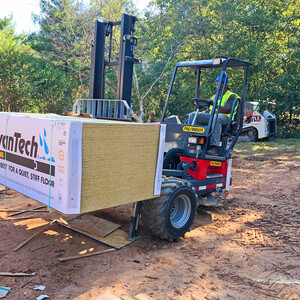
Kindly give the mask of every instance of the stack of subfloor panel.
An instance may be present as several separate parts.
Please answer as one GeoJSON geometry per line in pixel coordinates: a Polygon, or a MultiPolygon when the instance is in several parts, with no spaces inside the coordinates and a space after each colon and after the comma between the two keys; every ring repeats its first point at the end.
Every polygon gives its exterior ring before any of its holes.
{"type": "Polygon", "coordinates": [[[153,198],[159,195],[160,191],[165,128],[159,124],[146,124],[66,117],[52,115],[12,114],[0,113],[0,183],[43,203],[65,214],[73,214],[82,213],[153,198]]]}

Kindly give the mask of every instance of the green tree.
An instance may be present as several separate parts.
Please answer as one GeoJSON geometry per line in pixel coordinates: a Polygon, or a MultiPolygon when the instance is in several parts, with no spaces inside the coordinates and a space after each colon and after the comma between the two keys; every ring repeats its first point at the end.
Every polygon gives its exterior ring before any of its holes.
{"type": "MultiPolygon", "coordinates": [[[[145,30],[146,44],[142,48],[147,67],[140,74],[140,89],[148,87],[163,69],[165,74],[159,78],[168,84],[172,68],[176,61],[184,60],[207,59],[219,54],[251,61],[253,65],[250,72],[248,91],[248,100],[259,101],[265,106],[275,110],[278,116],[284,116],[287,111],[291,115],[299,112],[299,89],[297,85],[299,78],[299,0],[291,1],[270,0],[266,1],[257,0],[245,1],[230,0],[222,1],[184,1],[157,0],[152,2],[154,8],[149,14],[145,13],[145,30]],[[178,49],[175,55],[168,61],[170,48],[183,43],[178,49]],[[169,66],[164,70],[167,61],[169,66]]],[[[144,100],[145,112],[149,108],[159,108],[161,101],[161,93],[165,94],[168,86],[159,81],[144,100]]],[[[232,89],[238,91],[240,90],[239,79],[240,75],[229,71],[232,89]]],[[[209,85],[210,77],[205,83],[209,85]]],[[[208,87],[207,92],[211,91],[208,87]]]]}
{"type": "Polygon", "coordinates": [[[5,18],[0,21],[0,109],[3,111],[28,112],[37,112],[44,113],[49,112],[62,113],[66,113],[66,108],[70,109],[73,102],[72,97],[72,82],[66,76],[62,69],[54,65],[48,60],[40,56],[38,52],[31,48],[26,35],[16,35],[10,18],[5,18]]]}
{"type": "Polygon", "coordinates": [[[31,48],[24,44],[24,37],[20,36],[15,36],[13,27],[11,23],[11,18],[4,18],[0,23],[1,30],[0,33],[0,109],[3,111],[19,111],[27,107],[30,101],[28,97],[28,90],[30,86],[29,76],[32,71],[31,56],[33,52],[31,48]]]}
{"type": "MultiPolygon", "coordinates": [[[[147,119],[152,110],[157,115],[155,120],[159,120],[162,112],[174,66],[178,61],[187,60],[194,60],[206,57],[206,55],[200,55],[206,50],[198,51],[194,51],[194,47],[206,34],[208,26],[208,22],[206,17],[201,15],[201,6],[198,1],[174,0],[176,1],[152,1],[150,5],[138,23],[137,35],[139,39],[139,47],[137,57],[143,61],[142,68],[136,68],[137,78],[139,82],[138,99],[135,103],[135,109],[141,113],[143,107],[147,119]]],[[[181,97],[183,102],[178,102],[178,106],[185,108],[185,103],[189,103],[185,97],[181,97]]]]}
{"type": "MultiPolygon", "coordinates": [[[[300,101],[298,84],[299,80],[299,0],[252,0],[248,1],[226,0],[222,1],[200,0],[153,0],[138,18],[135,35],[138,39],[135,54],[143,63],[134,66],[133,108],[140,120],[146,120],[152,111],[156,113],[155,120],[159,120],[163,108],[174,66],[178,61],[208,59],[216,55],[233,56],[253,63],[250,73],[248,89],[248,100],[259,101],[266,107],[276,112],[279,117],[285,118],[288,113],[290,121],[299,114],[300,101]]],[[[35,21],[40,25],[40,31],[28,37],[15,35],[9,18],[0,20],[1,43],[0,66],[0,104],[2,109],[11,110],[23,109],[46,112],[65,112],[71,109],[71,105],[76,98],[87,97],[89,80],[91,43],[94,35],[94,20],[120,20],[122,13],[136,14],[136,10],[131,0],[92,0],[89,5],[84,6],[81,1],[71,0],[40,0],[41,14],[35,17],[35,21]]],[[[193,74],[182,73],[180,77],[180,83],[176,84],[176,105],[181,113],[191,108],[189,101],[193,74]]],[[[117,73],[115,69],[107,69],[107,97],[116,97],[117,73]]],[[[203,72],[202,92],[205,97],[210,96],[215,90],[213,82],[216,73],[210,74],[203,72]]],[[[241,74],[229,71],[231,89],[239,93],[241,74]]],[[[117,29],[113,37],[113,60],[118,60],[120,33],[117,29]]]]}
{"type": "Polygon", "coordinates": [[[40,27],[40,32],[31,36],[30,40],[32,47],[40,53],[44,60],[51,61],[53,65],[60,68],[74,85],[73,87],[74,97],[79,97],[86,94],[89,76],[90,52],[90,46],[92,38],[93,17],[88,10],[81,6],[79,2],[70,0],[40,0],[41,14],[34,17],[36,22],[40,27]]]}
{"type": "MultiPolygon", "coordinates": [[[[113,21],[121,19],[122,13],[133,8],[130,1],[115,0],[109,1],[91,1],[90,5],[84,6],[81,1],[69,0],[40,0],[41,14],[35,17],[35,21],[40,25],[40,32],[36,35],[31,37],[32,46],[46,59],[50,59],[54,66],[60,67],[65,72],[66,76],[73,84],[73,99],[84,97],[88,98],[88,92],[90,69],[91,45],[94,37],[94,24],[96,19],[102,21],[106,20],[113,21]]],[[[111,89],[114,95],[116,88],[116,82],[110,82],[109,79],[116,79],[115,72],[108,71],[108,90],[111,89]]],[[[115,46],[119,43],[119,37],[114,35],[112,56],[116,61],[119,53],[119,46],[115,46]]]]}

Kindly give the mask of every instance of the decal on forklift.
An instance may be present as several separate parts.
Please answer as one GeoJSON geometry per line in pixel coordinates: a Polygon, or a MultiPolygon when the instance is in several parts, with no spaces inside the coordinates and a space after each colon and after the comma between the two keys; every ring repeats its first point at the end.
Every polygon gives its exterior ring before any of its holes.
{"type": "Polygon", "coordinates": [[[185,126],[183,127],[183,131],[195,133],[204,133],[205,129],[206,128],[201,127],[185,126]]]}
{"type": "Polygon", "coordinates": [[[210,164],[212,166],[221,166],[221,162],[213,161],[211,161],[210,164]]]}

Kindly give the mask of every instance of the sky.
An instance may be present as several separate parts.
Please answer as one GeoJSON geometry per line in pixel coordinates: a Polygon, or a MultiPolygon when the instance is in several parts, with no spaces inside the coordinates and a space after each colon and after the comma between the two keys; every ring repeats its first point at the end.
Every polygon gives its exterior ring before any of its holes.
{"type": "MultiPolygon", "coordinates": [[[[40,10],[39,5],[39,0],[0,0],[0,18],[13,14],[13,21],[16,26],[16,33],[29,33],[38,30],[38,28],[32,20],[32,13],[39,14],[40,10]]],[[[144,9],[150,0],[133,0],[133,1],[140,11],[144,9]]],[[[87,0],[83,0],[83,2],[90,2],[87,0]]]]}

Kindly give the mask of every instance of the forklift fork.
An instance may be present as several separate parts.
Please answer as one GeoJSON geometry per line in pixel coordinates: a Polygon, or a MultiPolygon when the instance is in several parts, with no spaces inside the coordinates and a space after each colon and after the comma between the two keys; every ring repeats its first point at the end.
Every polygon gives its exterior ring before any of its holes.
{"type": "Polygon", "coordinates": [[[130,226],[127,238],[128,240],[133,242],[139,238],[138,230],[138,226],[140,217],[141,208],[143,203],[141,202],[143,201],[137,201],[134,206],[134,210],[133,214],[131,218],[130,226]]]}

